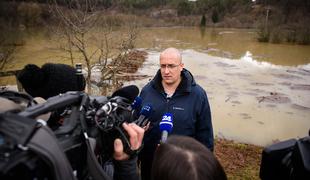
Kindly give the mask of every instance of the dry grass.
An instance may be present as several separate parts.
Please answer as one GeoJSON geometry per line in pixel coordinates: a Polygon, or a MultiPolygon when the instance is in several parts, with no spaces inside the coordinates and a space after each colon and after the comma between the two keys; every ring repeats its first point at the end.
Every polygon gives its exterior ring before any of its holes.
{"type": "Polygon", "coordinates": [[[247,179],[254,180],[259,179],[259,170],[261,158],[261,154],[263,147],[254,146],[254,145],[238,143],[231,141],[217,138],[215,142],[215,154],[224,168],[229,180],[230,178],[231,180],[240,179],[247,179]]]}

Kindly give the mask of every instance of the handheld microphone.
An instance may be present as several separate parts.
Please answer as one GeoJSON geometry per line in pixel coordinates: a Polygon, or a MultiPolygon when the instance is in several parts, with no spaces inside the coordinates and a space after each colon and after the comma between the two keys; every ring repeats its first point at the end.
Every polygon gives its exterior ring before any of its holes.
{"type": "Polygon", "coordinates": [[[152,111],[152,106],[150,104],[146,104],[148,105],[143,106],[140,112],[140,115],[136,121],[133,122],[135,123],[139,126],[147,125],[146,124],[147,120],[150,115],[152,111]]]}
{"type": "Polygon", "coordinates": [[[162,134],[161,139],[161,143],[162,143],[166,142],[168,135],[172,130],[173,126],[173,115],[170,113],[165,113],[162,118],[161,122],[159,124],[160,130],[162,134]]]}
{"type": "Polygon", "coordinates": [[[132,104],[130,104],[132,105],[128,107],[128,110],[131,111],[136,109],[141,106],[142,102],[142,98],[139,96],[137,96],[134,100],[132,104]]]}
{"type": "Polygon", "coordinates": [[[139,108],[141,107],[142,102],[142,98],[139,96],[137,96],[131,105],[127,107],[127,111],[128,109],[131,113],[130,120],[131,123],[134,119],[134,116],[136,112],[135,111],[139,108]]]}

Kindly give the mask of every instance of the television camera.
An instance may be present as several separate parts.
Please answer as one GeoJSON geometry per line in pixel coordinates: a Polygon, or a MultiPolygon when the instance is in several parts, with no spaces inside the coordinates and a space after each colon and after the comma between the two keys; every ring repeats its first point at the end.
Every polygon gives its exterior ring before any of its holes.
{"type": "Polygon", "coordinates": [[[260,167],[260,178],[263,180],[272,180],[276,179],[287,180],[310,180],[310,129],[309,131],[309,135],[305,137],[298,139],[291,139],[282,141],[268,146],[263,149],[260,167]]]}
{"type": "MultiPolygon", "coordinates": [[[[133,122],[136,116],[134,112],[137,105],[133,105],[134,100],[140,90],[135,86],[127,86],[113,93],[112,97],[100,96],[90,96],[86,93],[78,91],[67,92],[63,94],[49,98],[45,103],[33,105],[25,109],[18,113],[12,113],[8,112],[0,114],[0,179],[7,179],[19,178],[28,179],[111,179],[103,170],[104,163],[112,160],[113,154],[113,145],[115,138],[120,138],[123,143],[125,152],[131,156],[135,156],[138,151],[131,150],[128,135],[121,125],[123,122],[133,122]],[[48,121],[61,121],[61,123],[52,123],[54,126],[47,126],[45,121],[34,118],[49,112],[53,113],[48,121]]],[[[144,117],[142,125],[149,120],[144,117]]]]}

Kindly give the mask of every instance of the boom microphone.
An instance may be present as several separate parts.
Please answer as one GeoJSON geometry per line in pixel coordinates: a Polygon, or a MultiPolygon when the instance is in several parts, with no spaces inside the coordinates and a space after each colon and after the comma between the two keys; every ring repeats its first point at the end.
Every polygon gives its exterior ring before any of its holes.
{"type": "Polygon", "coordinates": [[[143,126],[146,125],[146,122],[152,111],[152,106],[149,104],[148,104],[144,106],[143,107],[140,112],[140,115],[136,121],[133,122],[135,123],[139,126],[143,126]]]}
{"type": "Polygon", "coordinates": [[[161,139],[161,143],[162,143],[166,142],[168,135],[172,130],[173,126],[173,115],[170,113],[165,113],[162,118],[161,122],[159,124],[160,130],[162,133],[161,139]]]}
{"type": "Polygon", "coordinates": [[[126,86],[119,89],[115,91],[112,95],[112,97],[118,96],[123,97],[127,99],[131,102],[133,102],[138,95],[139,93],[139,88],[137,86],[133,85],[128,85],[130,86],[126,86]]]}

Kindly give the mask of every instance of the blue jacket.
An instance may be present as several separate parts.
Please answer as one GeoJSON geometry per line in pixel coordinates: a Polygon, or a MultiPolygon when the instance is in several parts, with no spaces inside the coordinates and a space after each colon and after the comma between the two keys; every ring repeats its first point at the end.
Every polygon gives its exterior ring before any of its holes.
{"type": "Polygon", "coordinates": [[[161,83],[162,78],[159,70],[152,81],[149,82],[142,90],[140,95],[143,101],[142,106],[146,104],[151,104],[153,109],[153,110],[149,118],[151,125],[149,129],[145,134],[144,141],[144,147],[141,153],[148,156],[152,156],[156,148],[160,141],[161,135],[159,128],[159,123],[161,120],[163,115],[168,112],[173,114],[173,128],[171,134],[186,135],[194,138],[203,144],[213,152],[214,144],[213,129],[212,125],[210,108],[207,95],[203,88],[196,83],[191,73],[188,70],[184,69],[181,73],[182,79],[172,98],[167,98],[161,83]]]}

